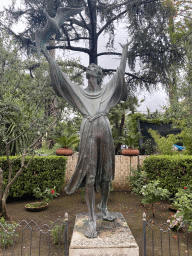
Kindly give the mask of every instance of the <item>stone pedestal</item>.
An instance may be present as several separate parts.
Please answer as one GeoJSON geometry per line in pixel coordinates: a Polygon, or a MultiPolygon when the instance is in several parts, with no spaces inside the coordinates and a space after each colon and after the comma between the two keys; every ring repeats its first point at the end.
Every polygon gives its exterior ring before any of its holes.
{"type": "Polygon", "coordinates": [[[112,213],[118,217],[114,222],[104,221],[101,213],[96,214],[97,220],[97,229],[98,237],[93,239],[89,239],[85,237],[84,233],[85,233],[88,221],[88,214],[77,214],[69,251],[69,256],[139,256],[139,248],[125,220],[121,213],[112,213]]]}

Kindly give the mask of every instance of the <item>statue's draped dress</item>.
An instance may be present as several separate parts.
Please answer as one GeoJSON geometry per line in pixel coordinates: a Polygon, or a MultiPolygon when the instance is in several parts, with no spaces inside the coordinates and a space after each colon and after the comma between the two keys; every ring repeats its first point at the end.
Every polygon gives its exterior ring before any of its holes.
{"type": "Polygon", "coordinates": [[[53,87],[58,96],[62,97],[70,104],[81,112],[84,117],[81,125],[80,134],[80,141],[78,161],[75,172],[66,187],[66,192],[70,194],[76,191],[79,187],[83,186],[87,175],[93,175],[95,178],[95,187],[96,192],[100,186],[101,182],[109,182],[114,179],[115,163],[115,156],[113,140],[109,121],[107,115],[111,107],[115,106],[118,102],[127,98],[127,91],[121,69],[117,70],[110,82],[103,86],[99,92],[89,92],[78,85],[71,82],[67,76],[61,70],[53,58],[49,55],[46,56],[50,66],[50,73],[53,87]]]}

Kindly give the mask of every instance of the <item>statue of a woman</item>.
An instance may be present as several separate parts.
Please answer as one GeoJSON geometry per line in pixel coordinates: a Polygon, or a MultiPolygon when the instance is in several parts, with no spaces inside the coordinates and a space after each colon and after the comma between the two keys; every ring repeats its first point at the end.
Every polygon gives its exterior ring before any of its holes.
{"type": "Polygon", "coordinates": [[[114,179],[115,161],[115,154],[113,140],[109,121],[107,115],[112,107],[121,101],[126,99],[127,93],[127,89],[124,80],[124,75],[125,71],[128,45],[124,45],[120,65],[113,77],[109,82],[101,87],[102,75],[102,69],[93,63],[87,68],[86,75],[88,82],[88,87],[84,90],[78,85],[71,82],[67,75],[63,73],[55,61],[45,49],[43,51],[46,58],[49,63],[50,69],[50,73],[53,87],[58,96],[62,97],[74,107],[76,107],[84,117],[81,125],[79,155],[76,169],[66,188],[66,192],[70,194],[74,192],[81,186],[85,186],[85,197],[89,212],[89,222],[85,236],[89,238],[97,237],[96,227],[95,206],[95,193],[100,187],[101,191],[101,201],[98,206],[99,210],[103,213],[103,219],[110,221],[114,221],[116,217],[108,212],[107,203],[110,187],[110,182],[114,179]]]}

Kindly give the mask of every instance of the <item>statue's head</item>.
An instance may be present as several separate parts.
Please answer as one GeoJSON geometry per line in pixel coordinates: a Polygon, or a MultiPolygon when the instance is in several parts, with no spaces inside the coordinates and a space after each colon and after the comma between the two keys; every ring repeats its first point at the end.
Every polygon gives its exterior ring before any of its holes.
{"type": "Polygon", "coordinates": [[[97,79],[98,84],[100,85],[102,81],[103,75],[102,68],[97,65],[93,63],[89,65],[86,71],[86,76],[88,80],[92,75],[92,77],[96,77],[97,79]]]}

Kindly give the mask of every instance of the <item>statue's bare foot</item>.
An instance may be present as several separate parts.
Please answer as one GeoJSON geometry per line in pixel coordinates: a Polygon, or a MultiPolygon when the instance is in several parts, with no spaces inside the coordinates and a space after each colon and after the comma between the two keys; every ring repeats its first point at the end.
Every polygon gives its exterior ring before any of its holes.
{"type": "Polygon", "coordinates": [[[101,207],[101,203],[97,205],[97,207],[103,214],[103,219],[109,221],[113,221],[117,219],[115,215],[114,217],[114,214],[109,213],[107,207],[103,208],[101,207]]]}
{"type": "Polygon", "coordinates": [[[96,226],[96,222],[92,221],[89,221],[88,225],[87,230],[85,233],[85,236],[88,238],[96,238],[97,236],[96,226]]]}

